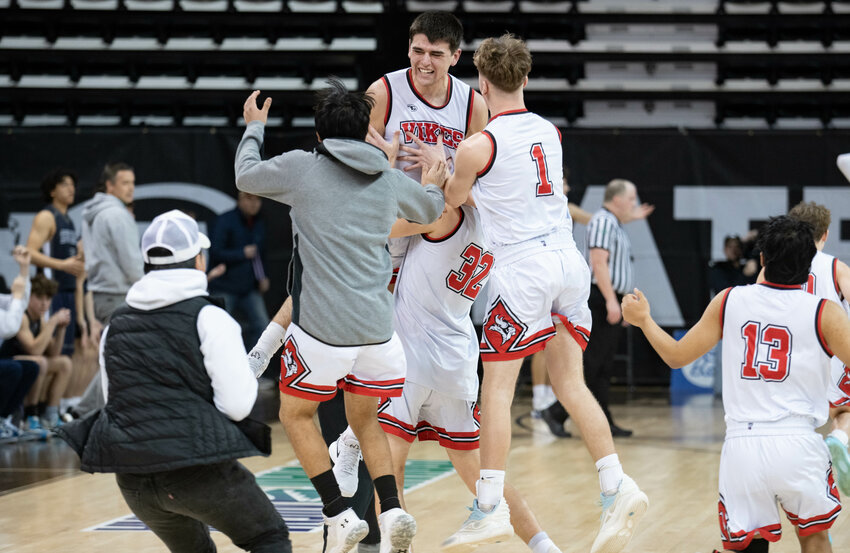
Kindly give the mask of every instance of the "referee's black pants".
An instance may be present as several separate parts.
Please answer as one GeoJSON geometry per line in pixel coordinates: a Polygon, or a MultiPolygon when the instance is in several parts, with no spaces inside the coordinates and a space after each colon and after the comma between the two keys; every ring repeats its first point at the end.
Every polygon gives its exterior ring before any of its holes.
{"type": "MultiPolygon", "coordinates": [[[[613,325],[608,323],[606,303],[604,296],[596,285],[591,285],[590,295],[588,303],[592,317],[592,326],[590,339],[583,356],[585,380],[589,388],[599,403],[609,423],[613,426],[613,421],[609,408],[610,379],[612,374],[614,359],[619,343],[623,327],[618,323],[613,325]]],[[[618,301],[622,301],[622,295],[617,294],[618,301]]]]}

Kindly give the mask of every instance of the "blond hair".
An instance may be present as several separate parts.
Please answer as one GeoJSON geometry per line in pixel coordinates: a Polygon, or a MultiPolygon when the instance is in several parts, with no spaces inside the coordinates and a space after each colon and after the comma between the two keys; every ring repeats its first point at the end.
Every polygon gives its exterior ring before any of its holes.
{"type": "Polygon", "coordinates": [[[830,210],[823,206],[814,202],[801,202],[792,208],[788,215],[795,219],[806,222],[813,228],[813,238],[816,242],[820,240],[828,230],[831,220],[831,215],[830,210]]]}
{"type": "Polygon", "coordinates": [[[512,92],[521,88],[532,67],[532,56],[525,42],[517,38],[512,33],[507,33],[497,38],[487,38],[478,47],[473,57],[473,62],[480,73],[495,87],[506,92],[512,92]]]}

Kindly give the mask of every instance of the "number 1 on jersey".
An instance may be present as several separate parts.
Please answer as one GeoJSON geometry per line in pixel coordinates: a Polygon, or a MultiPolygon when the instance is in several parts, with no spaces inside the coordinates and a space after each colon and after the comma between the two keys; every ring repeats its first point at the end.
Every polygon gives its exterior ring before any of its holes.
{"type": "Polygon", "coordinates": [[[532,159],[536,165],[537,175],[538,181],[536,191],[536,196],[547,196],[553,194],[553,185],[550,179],[544,151],[541,143],[536,143],[531,146],[530,153],[532,159]]]}

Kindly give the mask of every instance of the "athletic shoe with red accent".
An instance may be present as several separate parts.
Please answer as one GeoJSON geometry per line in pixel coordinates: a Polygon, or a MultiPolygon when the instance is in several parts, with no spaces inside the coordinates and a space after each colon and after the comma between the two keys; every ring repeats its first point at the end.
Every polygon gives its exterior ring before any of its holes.
{"type": "Polygon", "coordinates": [[[624,475],[617,493],[612,496],[601,495],[601,503],[603,508],[599,533],[593,543],[590,553],[619,553],[625,548],[632,536],[638,523],[647,510],[649,503],[646,495],[629,476],[624,475]]]}
{"type": "Polygon", "coordinates": [[[358,475],[360,458],[362,459],[359,441],[348,428],[340,437],[329,446],[329,454],[333,465],[332,469],[343,497],[353,497],[357,490],[359,481],[358,475]]]}
{"type": "Polygon", "coordinates": [[[417,530],[417,526],[414,518],[409,514],[400,508],[393,508],[379,515],[378,521],[381,537],[380,553],[407,553],[417,530]]]}
{"type": "Polygon", "coordinates": [[[497,506],[490,513],[485,513],[479,509],[477,498],[473,502],[471,513],[460,529],[442,543],[441,548],[444,553],[468,553],[480,545],[502,542],[508,540],[514,533],[510,520],[510,512],[507,502],[502,498],[497,506]]]}
{"type": "Polygon", "coordinates": [[[327,527],[327,537],[325,553],[347,553],[353,549],[360,541],[368,535],[369,529],[368,523],[360,519],[350,507],[337,516],[330,518],[324,517],[325,524],[327,527]]]}

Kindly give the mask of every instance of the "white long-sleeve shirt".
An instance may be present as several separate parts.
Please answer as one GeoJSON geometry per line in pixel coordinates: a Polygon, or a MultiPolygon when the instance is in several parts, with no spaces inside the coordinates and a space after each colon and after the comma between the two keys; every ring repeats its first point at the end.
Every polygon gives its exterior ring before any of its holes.
{"type": "MultiPolygon", "coordinates": [[[[239,421],[248,416],[256,400],[258,387],[257,380],[249,367],[239,325],[224,309],[208,304],[200,310],[197,321],[197,329],[205,367],[213,388],[213,401],[216,408],[232,420],[239,421]]],[[[130,288],[126,300],[131,307],[146,311],[159,308],[194,297],[207,295],[207,278],[203,272],[192,269],[170,269],[150,272],[130,288]]],[[[108,377],[106,372],[103,353],[109,330],[108,325],[101,338],[99,357],[104,398],[108,400],[108,377]]]]}
{"type": "Polygon", "coordinates": [[[9,294],[0,294],[0,344],[4,340],[13,336],[20,330],[23,314],[28,304],[31,287],[31,282],[27,280],[24,294],[22,298],[15,298],[9,294]]]}

